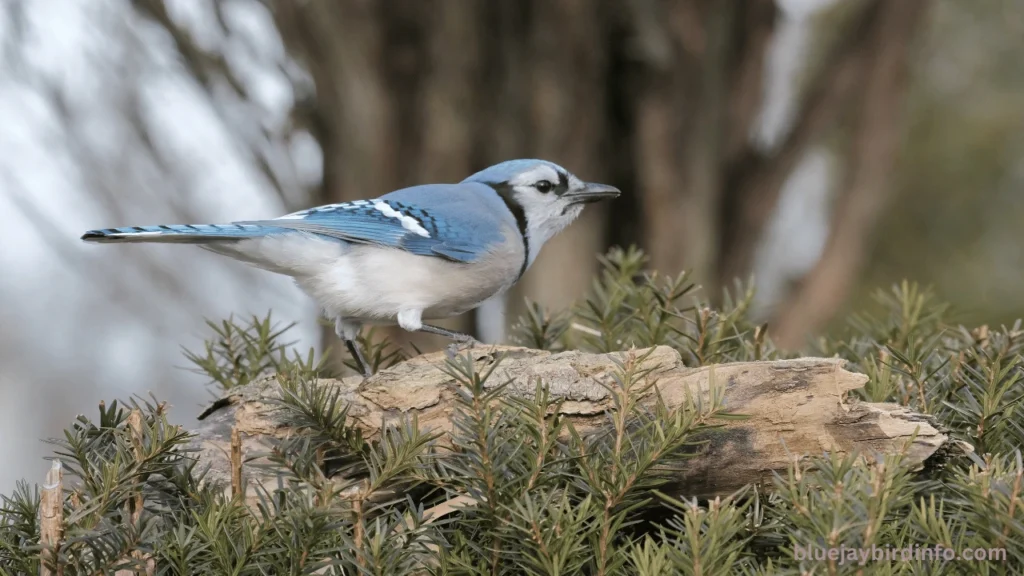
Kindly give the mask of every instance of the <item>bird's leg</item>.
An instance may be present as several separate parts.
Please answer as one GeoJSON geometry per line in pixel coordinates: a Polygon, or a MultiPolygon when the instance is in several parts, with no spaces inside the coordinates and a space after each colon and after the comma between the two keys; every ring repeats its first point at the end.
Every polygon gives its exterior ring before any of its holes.
{"type": "Polygon", "coordinates": [[[341,316],[335,317],[335,325],[336,333],[344,342],[349,352],[353,357],[357,364],[359,370],[366,379],[373,375],[373,374],[356,340],[358,334],[361,327],[359,323],[344,320],[341,316]]]}
{"type": "Polygon", "coordinates": [[[453,331],[441,327],[425,324],[423,324],[420,329],[421,331],[446,337],[453,340],[457,343],[465,345],[472,346],[479,343],[475,338],[467,334],[453,331]]]}
{"type": "Polygon", "coordinates": [[[479,343],[472,336],[431,325],[422,323],[422,316],[423,310],[419,309],[404,309],[397,316],[398,323],[403,329],[414,332],[418,331],[443,336],[455,341],[448,349],[449,356],[453,356],[465,349],[470,348],[479,343]]]}
{"type": "Polygon", "coordinates": [[[447,347],[448,356],[453,357],[466,349],[470,349],[480,342],[468,334],[453,331],[440,327],[424,324],[420,329],[421,331],[446,337],[455,341],[447,347]]]}
{"type": "Polygon", "coordinates": [[[359,370],[366,379],[373,375],[369,365],[365,359],[361,350],[358,344],[355,340],[350,340],[346,339],[344,341],[350,353],[356,361],[359,370]]]}

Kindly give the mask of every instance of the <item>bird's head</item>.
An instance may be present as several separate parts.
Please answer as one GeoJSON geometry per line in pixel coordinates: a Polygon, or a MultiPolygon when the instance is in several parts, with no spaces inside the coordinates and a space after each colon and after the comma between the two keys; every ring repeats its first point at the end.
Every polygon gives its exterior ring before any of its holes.
{"type": "Polygon", "coordinates": [[[475,182],[487,184],[496,190],[516,217],[529,247],[529,264],[533,261],[543,244],[567,226],[579,216],[586,204],[619,196],[620,192],[617,188],[604,184],[584,182],[557,164],[543,160],[522,159],[503,162],[485,169],[467,178],[464,182],[475,182]]]}

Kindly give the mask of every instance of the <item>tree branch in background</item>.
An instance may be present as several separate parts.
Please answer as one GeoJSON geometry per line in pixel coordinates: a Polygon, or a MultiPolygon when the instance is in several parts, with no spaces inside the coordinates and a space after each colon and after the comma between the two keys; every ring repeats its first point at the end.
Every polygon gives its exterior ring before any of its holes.
{"type": "MultiPolygon", "coordinates": [[[[122,113],[124,122],[108,127],[118,135],[120,147],[133,150],[134,154],[115,154],[94,145],[96,135],[84,120],[83,104],[57,80],[38,69],[26,57],[25,31],[21,2],[14,2],[7,6],[13,25],[12,39],[5,52],[7,63],[17,81],[30,88],[44,102],[52,116],[61,146],[54,154],[66,153],[73,163],[73,174],[88,192],[89,198],[111,221],[127,221],[132,212],[123,200],[127,190],[140,195],[147,191],[134,189],[155,170],[165,180],[174,181],[177,177],[151,137],[149,125],[143,120],[137,79],[141,77],[147,59],[127,58],[99,68],[96,73],[104,75],[108,91],[105,95],[112,109],[122,113]]],[[[21,214],[39,230],[41,239],[66,266],[66,270],[79,273],[86,282],[98,283],[98,278],[125,277],[125,269],[136,269],[135,281],[149,284],[151,293],[160,293],[192,310],[209,309],[208,295],[196,290],[182,277],[157,260],[143,256],[132,256],[130,268],[106,259],[83,259],[78,250],[78,234],[63,234],[65,228],[58,218],[53,217],[42,200],[25,193],[12,193],[10,198],[21,214]]],[[[121,284],[103,281],[109,293],[103,297],[115,307],[139,318],[148,318],[150,306],[130,297],[121,284]]],[[[129,54],[140,54],[137,34],[120,19],[103,20],[101,15],[94,24],[113,41],[127,45],[129,54]]],[[[187,216],[189,212],[186,206],[169,202],[176,217],[187,216]]],[[[10,175],[3,174],[13,191],[25,188],[10,175]]],[[[154,327],[157,333],[165,329],[154,327]]]]}
{"type": "MultiPolygon", "coordinates": [[[[136,11],[167,32],[181,57],[181,61],[193,79],[208,93],[211,105],[227,128],[225,132],[235,143],[238,151],[250,157],[254,166],[276,192],[285,210],[297,209],[295,194],[300,185],[297,181],[295,165],[288,150],[287,140],[294,134],[286,128],[283,134],[277,135],[260,125],[258,112],[247,116],[231,113],[218,96],[221,86],[227,85],[236,101],[230,104],[256,108],[248,88],[228,61],[225,53],[212,53],[198,46],[190,32],[172,19],[164,0],[132,0],[136,11]],[[252,118],[251,124],[243,126],[236,120],[240,117],[252,118]]],[[[214,0],[211,4],[221,33],[226,36],[230,35],[222,4],[214,0]]],[[[293,93],[300,95],[302,90],[293,84],[293,93]]]]}
{"type": "Polygon", "coordinates": [[[728,115],[726,122],[728,131],[725,137],[722,153],[727,178],[728,168],[749,150],[752,130],[758,118],[762,106],[766,56],[775,36],[775,28],[778,17],[778,9],[775,0],[746,0],[745,8],[736,18],[735,25],[738,29],[734,36],[737,45],[734,49],[729,91],[728,115]]]}
{"type": "MultiPolygon", "coordinates": [[[[148,17],[168,33],[182,58],[183,63],[193,76],[207,91],[212,92],[218,80],[224,80],[239,98],[248,99],[247,89],[232,69],[222,54],[210,53],[198,47],[187,30],[178,25],[171,17],[163,0],[132,0],[137,12],[148,17]]],[[[222,16],[218,20],[222,33],[228,33],[222,16]]],[[[220,15],[221,8],[214,2],[214,9],[220,15]]]]}
{"type": "MultiPolygon", "coordinates": [[[[709,241],[704,226],[688,227],[689,219],[699,215],[689,215],[689,201],[699,195],[684,191],[693,162],[685,162],[687,151],[692,155],[695,144],[688,148],[682,134],[692,134],[702,113],[701,89],[705,82],[715,78],[703,73],[709,42],[704,26],[709,17],[705,6],[691,0],[685,0],[665,5],[646,0],[632,0],[626,3],[632,17],[632,38],[652,37],[650,41],[637,41],[644,66],[636,75],[636,87],[630,95],[635,127],[633,159],[637,189],[642,190],[643,241],[651,256],[652,265],[660,270],[700,269],[709,241]]],[[[716,124],[713,120],[704,124],[705,130],[714,129],[716,124]]],[[[720,47],[720,39],[715,37],[714,47],[720,47]]]]}
{"type": "Polygon", "coordinates": [[[765,152],[749,146],[739,155],[733,158],[727,171],[728,178],[721,208],[722,228],[721,253],[717,278],[720,285],[728,285],[734,278],[746,276],[751,271],[755,250],[761,240],[764,230],[776,207],[783,186],[809,148],[834,126],[853,99],[856,87],[862,84],[866,72],[865,51],[872,38],[871,25],[877,20],[878,0],[856,7],[858,12],[841,32],[842,39],[834,43],[819,68],[820,72],[813,76],[800,113],[782,144],[775,151],[765,152]]]}
{"type": "Polygon", "coordinates": [[[723,235],[732,224],[710,216],[719,213],[731,175],[742,163],[752,160],[750,132],[761,108],[764,61],[773,36],[777,9],[771,0],[752,0],[713,3],[679,2],[662,7],[647,0],[626,2],[641,60],[646,65],[634,94],[635,134],[634,163],[638,189],[642,191],[644,242],[651,254],[654,267],[660,270],[693,269],[695,278],[713,288],[721,280],[716,276],[723,235]]]}
{"type": "Polygon", "coordinates": [[[869,65],[860,98],[861,105],[855,127],[851,156],[845,170],[847,184],[842,191],[834,214],[832,231],[821,258],[780,309],[773,337],[779,347],[794,348],[802,344],[811,332],[820,329],[842,306],[863,264],[872,229],[886,202],[903,135],[901,116],[907,85],[907,66],[916,32],[925,17],[927,0],[904,0],[899,2],[881,2],[873,27],[869,65]]]}

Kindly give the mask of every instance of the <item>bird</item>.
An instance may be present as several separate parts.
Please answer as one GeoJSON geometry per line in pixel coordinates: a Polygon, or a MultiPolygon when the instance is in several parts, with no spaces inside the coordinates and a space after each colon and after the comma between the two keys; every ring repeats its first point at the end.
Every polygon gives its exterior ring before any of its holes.
{"type": "Polygon", "coordinates": [[[456,347],[475,345],[473,336],[424,323],[465,313],[515,285],[535,261],[543,245],[578,218],[586,204],[618,197],[621,190],[611,185],[583,181],[556,163],[537,159],[512,159],[490,166],[454,184],[425,184],[399,189],[378,197],[318,206],[271,219],[239,221],[222,224],[187,224],[124,227],[89,230],[80,239],[97,243],[188,243],[268,271],[292,277],[300,289],[320,306],[366,379],[373,374],[356,339],[363,325],[397,325],[408,331],[430,333],[450,338],[456,347]]]}

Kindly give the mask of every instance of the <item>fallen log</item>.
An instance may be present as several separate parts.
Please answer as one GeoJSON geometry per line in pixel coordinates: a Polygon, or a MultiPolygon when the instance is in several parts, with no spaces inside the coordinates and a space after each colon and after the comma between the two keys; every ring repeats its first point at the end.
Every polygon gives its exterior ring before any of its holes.
{"type": "MultiPolygon", "coordinates": [[[[724,386],[725,404],[730,411],[748,416],[744,419],[724,421],[722,426],[704,433],[706,442],[680,472],[674,489],[680,494],[705,498],[728,494],[748,484],[769,485],[774,472],[784,473],[795,457],[833,452],[862,454],[905,452],[908,462],[920,466],[950,446],[951,441],[929,417],[895,404],[860,402],[847,393],[864,385],[868,377],[844,370],[844,360],[820,358],[731,363],[694,368],[684,366],[678,353],[667,347],[657,347],[645,361],[662,397],[670,407],[681,405],[689,394],[707,394],[712,381],[724,386]]],[[[611,355],[572,351],[559,353],[512,347],[480,347],[471,351],[480,371],[493,362],[498,353],[505,355],[487,385],[496,386],[509,381],[503,395],[532,396],[538,376],[546,383],[553,398],[562,398],[561,411],[583,435],[607,424],[605,413],[610,407],[610,393],[602,383],[609,384],[617,368],[611,355]]],[[[336,387],[350,408],[349,417],[371,439],[384,425],[415,414],[422,429],[449,433],[457,384],[442,369],[446,357],[441,352],[423,355],[376,374],[360,388],[361,377],[319,380],[318,385],[336,387]]],[[[203,414],[192,445],[197,451],[202,465],[210,465],[208,479],[230,486],[237,475],[231,464],[240,440],[243,454],[267,452],[276,441],[293,433],[278,417],[273,399],[280,398],[281,388],[273,375],[230,391],[203,414]]],[[[277,478],[261,477],[262,469],[249,466],[243,471],[249,483],[260,482],[271,489],[277,478]]]]}

